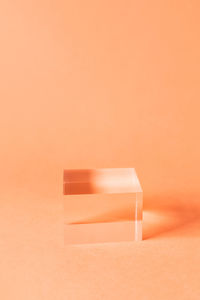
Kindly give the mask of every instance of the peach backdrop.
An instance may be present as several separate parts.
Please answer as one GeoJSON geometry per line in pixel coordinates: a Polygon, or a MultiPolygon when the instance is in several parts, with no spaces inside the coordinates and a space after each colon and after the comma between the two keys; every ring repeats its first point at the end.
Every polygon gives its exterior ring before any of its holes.
{"type": "Polygon", "coordinates": [[[65,299],[69,300],[124,299],[199,299],[200,295],[200,199],[200,157],[200,127],[199,123],[200,99],[200,39],[199,2],[195,0],[157,1],[133,1],[129,0],[121,1],[73,1],[53,0],[17,1],[0,1],[0,99],[1,103],[0,118],[0,135],[1,139],[0,154],[1,171],[0,212],[0,299],[65,299]],[[67,249],[63,247],[62,206],[62,168],[90,168],[94,167],[136,167],[144,192],[144,241],[138,244],[128,243],[86,246],[67,249]]]}

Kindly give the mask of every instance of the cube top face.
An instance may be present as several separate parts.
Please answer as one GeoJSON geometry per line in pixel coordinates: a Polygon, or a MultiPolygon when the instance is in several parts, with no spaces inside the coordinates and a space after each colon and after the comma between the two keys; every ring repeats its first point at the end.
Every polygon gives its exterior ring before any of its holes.
{"type": "Polygon", "coordinates": [[[76,169],[64,170],[63,183],[63,191],[64,195],[72,195],[89,194],[124,193],[133,193],[142,192],[142,190],[134,168],[109,168],[107,169],[76,169]]]}

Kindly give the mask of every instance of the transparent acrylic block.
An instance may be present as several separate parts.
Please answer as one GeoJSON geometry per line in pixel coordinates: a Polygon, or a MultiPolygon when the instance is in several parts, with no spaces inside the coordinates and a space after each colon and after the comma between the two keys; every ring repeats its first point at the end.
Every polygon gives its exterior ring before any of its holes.
{"type": "Polygon", "coordinates": [[[143,196],[141,187],[134,168],[109,168],[107,169],[74,169],[64,170],[63,188],[64,200],[64,238],[65,244],[101,243],[109,242],[132,241],[138,241],[142,240],[142,216],[143,196]]]}

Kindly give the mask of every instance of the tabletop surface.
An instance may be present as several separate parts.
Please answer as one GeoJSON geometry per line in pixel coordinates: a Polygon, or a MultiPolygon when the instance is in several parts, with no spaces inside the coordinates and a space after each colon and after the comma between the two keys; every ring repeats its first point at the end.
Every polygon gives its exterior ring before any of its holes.
{"type": "Polygon", "coordinates": [[[15,297],[19,299],[46,299],[50,300],[59,299],[77,300],[88,299],[132,299],[136,297],[140,299],[168,299],[172,297],[182,299],[199,299],[200,291],[199,281],[200,273],[200,206],[195,200],[190,202],[190,206],[182,199],[179,203],[182,209],[173,204],[168,207],[156,209],[156,205],[145,210],[144,219],[143,242],[136,242],[72,246],[64,247],[63,242],[63,224],[61,199],[48,197],[44,195],[31,194],[19,192],[12,194],[6,193],[1,196],[0,225],[0,234],[1,238],[0,245],[1,268],[0,277],[1,287],[0,294],[5,300],[15,297]]]}

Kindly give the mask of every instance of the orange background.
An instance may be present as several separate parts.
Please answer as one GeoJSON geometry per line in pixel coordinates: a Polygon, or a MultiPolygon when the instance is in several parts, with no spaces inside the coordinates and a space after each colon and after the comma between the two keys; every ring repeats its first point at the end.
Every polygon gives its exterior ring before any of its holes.
{"type": "Polygon", "coordinates": [[[1,139],[0,154],[1,171],[0,212],[0,298],[4,300],[11,299],[65,299],[69,300],[122,299],[200,299],[200,200],[200,161],[199,157],[200,145],[199,115],[200,105],[200,43],[199,0],[141,1],[76,1],[51,0],[19,1],[0,1],[0,135],[1,139]],[[92,168],[96,167],[136,167],[144,192],[144,241],[140,243],[127,243],[64,248],[62,242],[63,235],[62,214],[62,168],[92,168]]]}

